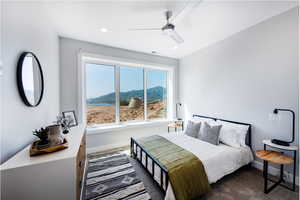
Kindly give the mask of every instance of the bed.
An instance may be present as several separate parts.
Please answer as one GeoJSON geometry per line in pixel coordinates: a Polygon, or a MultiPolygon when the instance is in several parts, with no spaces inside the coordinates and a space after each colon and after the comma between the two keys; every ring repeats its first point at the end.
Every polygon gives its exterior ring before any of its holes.
{"type": "MultiPolygon", "coordinates": [[[[223,177],[235,171],[241,167],[250,164],[253,160],[253,156],[251,148],[251,126],[250,124],[232,121],[199,115],[193,115],[193,118],[199,118],[220,121],[249,126],[245,141],[246,146],[244,147],[235,148],[224,144],[214,145],[186,135],[181,132],[162,134],[160,136],[190,152],[201,160],[207,176],[209,184],[215,183],[223,177]]],[[[150,153],[135,139],[131,137],[131,156],[139,161],[148,173],[152,176],[154,180],[165,195],[165,199],[171,200],[176,199],[172,187],[169,183],[168,169],[164,165],[159,162],[157,158],[150,153]]]]}

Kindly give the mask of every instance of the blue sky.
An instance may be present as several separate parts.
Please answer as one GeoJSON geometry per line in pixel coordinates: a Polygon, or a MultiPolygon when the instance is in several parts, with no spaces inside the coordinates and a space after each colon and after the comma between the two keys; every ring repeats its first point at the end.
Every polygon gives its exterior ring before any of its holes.
{"type": "MultiPolygon", "coordinates": [[[[95,97],[103,95],[114,92],[114,67],[109,65],[87,64],[86,67],[86,92],[87,98],[95,97]]],[[[140,68],[124,67],[121,66],[120,71],[120,88],[121,92],[133,90],[138,90],[143,89],[143,69],[140,68]]],[[[148,88],[159,86],[166,87],[166,72],[155,70],[148,70],[148,88]]]]}

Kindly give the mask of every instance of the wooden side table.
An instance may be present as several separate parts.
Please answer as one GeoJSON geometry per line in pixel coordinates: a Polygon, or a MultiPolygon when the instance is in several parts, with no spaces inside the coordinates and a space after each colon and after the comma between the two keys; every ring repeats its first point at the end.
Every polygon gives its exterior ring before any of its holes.
{"type": "Polygon", "coordinates": [[[283,146],[275,144],[274,144],[269,140],[263,140],[264,148],[264,150],[262,150],[256,151],[256,156],[264,161],[263,165],[264,183],[264,191],[266,194],[270,192],[272,190],[278,185],[280,185],[290,190],[295,191],[296,189],[296,179],[295,181],[296,175],[296,151],[299,149],[295,146],[283,146]],[[280,177],[278,181],[269,188],[268,187],[268,180],[274,182],[274,181],[268,178],[268,162],[271,162],[276,164],[280,164],[280,177]],[[292,164],[293,162],[293,184],[292,188],[282,184],[280,183],[284,182],[283,175],[283,171],[284,165],[292,164]],[[273,148],[286,151],[293,151],[294,153],[294,158],[291,157],[286,155],[282,152],[278,152],[270,150],[267,150],[267,146],[273,148]]]}
{"type": "Polygon", "coordinates": [[[168,132],[170,132],[170,128],[174,128],[175,130],[176,133],[177,131],[177,129],[181,127],[182,132],[184,129],[184,122],[182,121],[175,121],[168,124],[168,132]]]}

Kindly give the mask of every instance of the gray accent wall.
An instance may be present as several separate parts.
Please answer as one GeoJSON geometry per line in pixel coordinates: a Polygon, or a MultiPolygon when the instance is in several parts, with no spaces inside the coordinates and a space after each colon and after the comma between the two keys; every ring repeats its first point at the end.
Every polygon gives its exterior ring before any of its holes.
{"type": "Polygon", "coordinates": [[[31,143],[35,138],[32,134],[33,130],[49,124],[55,120],[59,110],[59,54],[58,37],[47,17],[44,9],[37,3],[32,3],[26,2],[22,3],[12,2],[2,2],[2,13],[1,11],[3,34],[3,73],[1,89],[2,96],[3,110],[1,110],[3,126],[1,124],[1,164],[16,153],[31,143]],[[45,86],[44,95],[41,104],[37,107],[27,107],[22,101],[18,92],[16,81],[16,76],[17,62],[20,55],[24,51],[31,51],[35,53],[39,59],[41,63],[44,76],[45,86]]]}
{"type": "Polygon", "coordinates": [[[291,136],[291,115],[284,113],[280,113],[280,119],[272,120],[272,112],[274,108],[288,108],[294,110],[296,114],[296,136],[294,144],[299,146],[299,90],[298,85],[299,73],[298,68],[299,62],[298,57],[299,53],[298,44],[299,39],[298,8],[294,8],[282,14],[249,28],[213,45],[185,57],[180,60],[179,79],[179,97],[183,104],[183,113],[186,118],[190,118],[192,114],[199,114],[237,121],[249,123],[253,124],[252,133],[253,151],[264,148],[261,140],[275,138],[289,140],[291,136]]]}

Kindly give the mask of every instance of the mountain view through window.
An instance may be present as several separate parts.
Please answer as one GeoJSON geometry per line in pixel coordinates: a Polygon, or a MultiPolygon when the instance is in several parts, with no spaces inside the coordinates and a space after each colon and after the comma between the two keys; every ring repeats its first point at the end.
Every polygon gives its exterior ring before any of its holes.
{"type": "Polygon", "coordinates": [[[163,71],[133,67],[104,65],[96,64],[86,64],[86,85],[87,123],[89,126],[99,124],[106,124],[118,122],[136,121],[140,121],[148,119],[159,119],[167,117],[167,72],[163,71]],[[145,94],[146,93],[147,97],[145,100],[145,94]],[[145,85],[144,86],[145,80],[147,80],[145,85]]]}
{"type": "Polygon", "coordinates": [[[86,80],[87,112],[87,124],[89,125],[101,123],[111,123],[115,122],[116,112],[116,108],[115,85],[115,67],[111,66],[94,64],[86,64],[86,80]]]}

